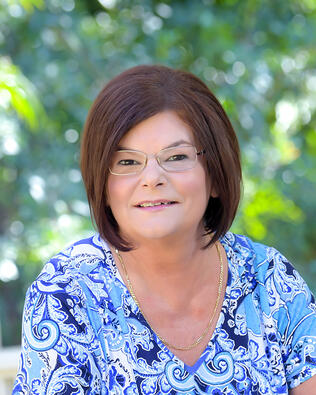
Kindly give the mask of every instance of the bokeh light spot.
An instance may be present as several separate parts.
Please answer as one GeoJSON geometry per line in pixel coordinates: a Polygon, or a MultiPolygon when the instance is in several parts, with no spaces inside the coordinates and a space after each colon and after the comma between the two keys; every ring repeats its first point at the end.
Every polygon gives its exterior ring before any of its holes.
{"type": "Polygon", "coordinates": [[[156,6],[156,11],[160,17],[165,18],[170,18],[172,15],[172,8],[168,5],[164,3],[161,3],[156,6]]]}
{"type": "Polygon", "coordinates": [[[22,234],[24,230],[24,226],[22,222],[17,220],[17,221],[12,222],[10,226],[10,231],[14,236],[18,236],[22,234]]]}
{"type": "Polygon", "coordinates": [[[81,174],[79,170],[77,169],[70,169],[68,173],[68,177],[71,182],[76,183],[80,182],[82,178],[81,179],[81,174]]]}
{"type": "Polygon", "coordinates": [[[74,129],[68,129],[65,133],[65,138],[67,142],[72,143],[76,143],[79,138],[79,133],[74,129]]]}
{"type": "Polygon", "coordinates": [[[29,192],[33,199],[37,201],[41,201],[44,199],[45,195],[45,181],[42,177],[35,175],[34,175],[29,178],[29,192]]]}
{"type": "Polygon", "coordinates": [[[4,282],[8,282],[14,280],[18,278],[18,269],[16,265],[12,260],[8,259],[5,259],[0,262],[0,280],[2,280],[4,282]]]}
{"type": "Polygon", "coordinates": [[[116,5],[116,0],[98,0],[100,4],[104,7],[108,9],[113,9],[116,5]]]}

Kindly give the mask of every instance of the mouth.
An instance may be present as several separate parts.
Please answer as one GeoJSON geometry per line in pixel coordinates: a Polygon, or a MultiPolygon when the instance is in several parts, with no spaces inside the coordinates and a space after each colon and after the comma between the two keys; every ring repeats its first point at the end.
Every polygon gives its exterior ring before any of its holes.
{"type": "Polygon", "coordinates": [[[159,201],[155,200],[157,201],[146,201],[138,203],[135,207],[143,208],[148,207],[170,206],[179,203],[175,201],[171,201],[163,200],[159,201]]]}

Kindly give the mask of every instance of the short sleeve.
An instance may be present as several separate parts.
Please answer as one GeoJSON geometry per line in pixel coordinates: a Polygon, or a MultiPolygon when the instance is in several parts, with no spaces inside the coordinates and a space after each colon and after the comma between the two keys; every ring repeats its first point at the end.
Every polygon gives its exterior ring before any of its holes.
{"type": "Polygon", "coordinates": [[[47,395],[60,394],[101,394],[101,382],[100,371],[96,363],[95,352],[98,348],[93,332],[87,323],[80,295],[80,290],[74,287],[71,297],[64,289],[64,284],[45,283],[38,281],[31,286],[27,293],[24,307],[22,329],[22,348],[18,372],[14,386],[13,394],[43,394],[47,395]]]}
{"type": "Polygon", "coordinates": [[[277,252],[274,256],[273,285],[274,289],[270,296],[270,304],[274,310],[273,315],[277,319],[280,336],[282,344],[282,351],[286,377],[288,388],[292,389],[311,377],[316,374],[316,310],[315,299],[304,280],[287,259],[277,252]]]}

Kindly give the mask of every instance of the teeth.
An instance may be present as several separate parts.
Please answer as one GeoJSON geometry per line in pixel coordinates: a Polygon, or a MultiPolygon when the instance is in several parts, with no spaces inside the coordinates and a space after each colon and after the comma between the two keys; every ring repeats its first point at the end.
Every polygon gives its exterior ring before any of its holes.
{"type": "Polygon", "coordinates": [[[172,202],[165,203],[161,202],[155,203],[151,203],[147,202],[149,203],[145,203],[138,205],[141,207],[149,207],[162,205],[166,205],[171,203],[172,202]]]}

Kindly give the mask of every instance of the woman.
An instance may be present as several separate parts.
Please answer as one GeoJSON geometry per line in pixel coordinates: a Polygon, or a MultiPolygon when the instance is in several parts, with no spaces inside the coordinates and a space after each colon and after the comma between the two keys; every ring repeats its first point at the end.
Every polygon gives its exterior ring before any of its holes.
{"type": "Polygon", "coordinates": [[[203,82],[191,74],[161,66],[139,66],[126,71],[108,83],[96,99],[88,115],[82,142],[81,169],[93,217],[99,233],[88,239],[78,241],[50,260],[28,291],[24,310],[22,356],[13,394],[168,394],[316,394],[316,312],[314,299],[305,283],[288,261],[275,250],[228,231],[234,218],[240,198],[241,173],[238,143],[232,127],[222,107],[203,82]]]}

